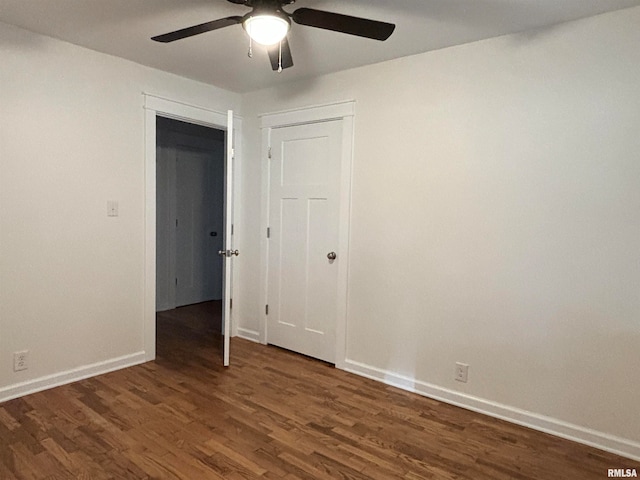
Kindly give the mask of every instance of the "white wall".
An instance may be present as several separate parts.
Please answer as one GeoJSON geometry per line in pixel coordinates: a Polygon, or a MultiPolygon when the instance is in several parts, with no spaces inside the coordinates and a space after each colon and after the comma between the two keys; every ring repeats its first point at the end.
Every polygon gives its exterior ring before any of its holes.
{"type": "Polygon", "coordinates": [[[640,48],[640,8],[634,8],[530,33],[499,38],[410,57],[244,95],[245,161],[243,185],[243,288],[241,333],[261,329],[260,279],[253,273],[260,260],[260,149],[259,114],[350,99],[356,102],[346,359],[350,369],[561,434],[640,458],[640,347],[640,48]],[[462,384],[453,380],[455,361],[470,363],[469,383],[462,384]]]}
{"type": "Polygon", "coordinates": [[[240,107],[239,95],[38,35],[0,23],[0,230],[0,399],[76,375],[143,360],[143,327],[145,175],[143,91],[220,111],[240,107]],[[13,373],[12,352],[29,349],[29,370],[13,373]],[[119,200],[120,217],[108,218],[106,214],[107,200],[119,200]]]}

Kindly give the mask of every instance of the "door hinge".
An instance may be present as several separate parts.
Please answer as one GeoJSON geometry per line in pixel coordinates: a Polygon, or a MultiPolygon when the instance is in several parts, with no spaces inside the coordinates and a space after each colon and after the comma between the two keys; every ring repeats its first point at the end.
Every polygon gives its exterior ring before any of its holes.
{"type": "Polygon", "coordinates": [[[178,285],[178,279],[176,276],[175,281],[175,285],[178,285]]]}
{"type": "Polygon", "coordinates": [[[265,305],[265,314],[268,315],[269,313],[269,305],[267,305],[269,304],[265,305]]]}
{"type": "Polygon", "coordinates": [[[175,223],[176,229],[178,226],[178,218],[177,220],[176,218],[175,223]]]}
{"type": "Polygon", "coordinates": [[[231,235],[235,234],[234,233],[234,224],[232,224],[231,227],[231,235]]]}
{"type": "Polygon", "coordinates": [[[267,238],[270,238],[270,227],[267,227],[267,238]]]}
{"type": "Polygon", "coordinates": [[[231,310],[232,306],[232,299],[230,299],[229,302],[229,307],[231,310]]]}
{"type": "Polygon", "coordinates": [[[231,151],[231,158],[234,159],[235,159],[235,148],[232,148],[231,151]]]}
{"type": "Polygon", "coordinates": [[[270,145],[268,148],[268,158],[271,159],[272,157],[272,150],[270,145]]]}

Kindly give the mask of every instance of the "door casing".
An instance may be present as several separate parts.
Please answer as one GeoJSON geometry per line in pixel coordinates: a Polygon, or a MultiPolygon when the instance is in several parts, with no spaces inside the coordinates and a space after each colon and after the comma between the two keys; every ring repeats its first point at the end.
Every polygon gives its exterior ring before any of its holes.
{"type": "MultiPolygon", "coordinates": [[[[156,354],[156,251],[156,117],[160,116],[227,131],[227,114],[202,107],[150,94],[143,93],[145,114],[145,220],[144,299],[143,340],[145,361],[155,360],[156,354]]],[[[232,189],[236,198],[240,195],[241,161],[241,142],[236,142],[235,149],[232,189]]],[[[232,273],[233,282],[232,289],[236,295],[240,288],[240,278],[236,268],[232,273]]],[[[242,138],[241,133],[242,123],[240,117],[234,117],[234,133],[238,138],[242,138]]],[[[239,223],[239,202],[233,202],[233,223],[239,223]]],[[[235,336],[238,331],[232,310],[231,317],[231,336],[235,336]]],[[[234,228],[233,237],[234,244],[239,243],[239,232],[234,228]]]]}
{"type": "Polygon", "coordinates": [[[261,330],[259,341],[264,344],[268,344],[267,314],[263,307],[267,304],[268,282],[268,259],[269,245],[267,237],[267,231],[269,220],[269,164],[268,160],[271,134],[273,128],[307,124],[340,119],[342,126],[342,137],[339,204],[338,250],[341,260],[338,264],[337,284],[336,327],[336,345],[335,364],[337,368],[345,369],[346,363],[346,336],[348,299],[347,294],[349,258],[349,234],[351,203],[351,190],[353,155],[355,108],[354,100],[329,104],[266,114],[261,116],[262,145],[262,170],[261,251],[262,319],[260,325],[261,330]]]}

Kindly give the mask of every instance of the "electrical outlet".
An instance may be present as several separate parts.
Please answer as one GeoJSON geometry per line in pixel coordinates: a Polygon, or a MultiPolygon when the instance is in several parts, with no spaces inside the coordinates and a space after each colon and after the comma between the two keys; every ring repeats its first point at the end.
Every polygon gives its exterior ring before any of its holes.
{"type": "Polygon", "coordinates": [[[469,365],[464,363],[456,362],[455,372],[455,376],[454,378],[455,380],[463,383],[467,383],[468,379],[468,373],[469,365]]]}
{"type": "Polygon", "coordinates": [[[15,352],[14,355],[14,371],[20,371],[28,369],[28,352],[26,349],[25,351],[15,352]]]}

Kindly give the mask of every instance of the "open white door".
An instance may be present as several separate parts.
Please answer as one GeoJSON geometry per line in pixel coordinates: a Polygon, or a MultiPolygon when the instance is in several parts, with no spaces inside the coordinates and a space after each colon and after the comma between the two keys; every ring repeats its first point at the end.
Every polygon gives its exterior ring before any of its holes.
{"type": "Polygon", "coordinates": [[[234,142],[233,133],[233,111],[229,110],[227,113],[227,125],[224,190],[225,199],[224,204],[224,237],[223,250],[218,252],[223,258],[222,332],[223,340],[222,350],[223,358],[223,365],[228,367],[230,355],[230,344],[231,294],[231,262],[234,255],[238,255],[238,250],[233,250],[232,239],[233,173],[234,142]]]}

